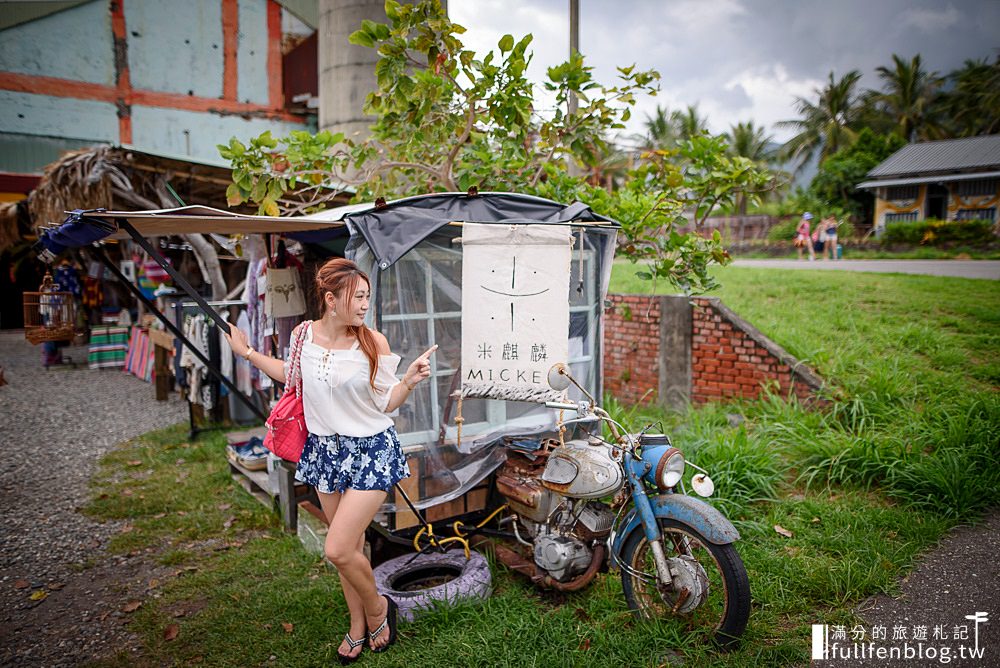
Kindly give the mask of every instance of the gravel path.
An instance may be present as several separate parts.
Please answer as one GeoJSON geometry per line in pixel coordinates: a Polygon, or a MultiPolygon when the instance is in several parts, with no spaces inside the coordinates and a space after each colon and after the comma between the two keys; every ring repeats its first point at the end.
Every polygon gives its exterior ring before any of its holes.
{"type": "MultiPolygon", "coordinates": [[[[138,558],[108,556],[104,550],[110,537],[121,529],[116,523],[97,524],[76,511],[88,498],[88,481],[95,471],[98,458],[116,444],[149,431],[187,420],[187,405],[175,396],[166,402],[155,402],[151,385],[121,371],[41,367],[40,348],[26,343],[21,330],[0,330],[0,363],[9,384],[0,388],[0,413],[5,417],[0,431],[0,506],[4,518],[0,530],[0,665],[49,666],[75,665],[135,645],[117,607],[124,591],[120,584],[142,569],[138,558]],[[30,599],[37,592],[48,593],[42,601],[30,599]]],[[[63,352],[79,362],[86,362],[86,348],[68,348],[63,352]]]]}
{"type": "MultiPolygon", "coordinates": [[[[873,627],[884,629],[886,635],[873,643],[888,653],[882,658],[869,652],[863,659],[854,654],[814,663],[817,668],[915,668],[923,666],[938,666],[996,668],[1000,665],[1000,566],[997,559],[1000,548],[1000,509],[993,509],[976,526],[960,526],[948,533],[937,546],[921,556],[915,568],[901,582],[901,596],[894,598],[882,595],[871,598],[860,605],[857,611],[866,623],[864,627],[868,635],[873,627]],[[891,648],[896,648],[899,658],[889,654],[891,648]],[[977,612],[982,622],[977,625],[975,618],[977,612]],[[913,657],[907,657],[907,646],[913,657]]],[[[854,644],[850,629],[846,629],[846,637],[841,646],[854,644]]]]}

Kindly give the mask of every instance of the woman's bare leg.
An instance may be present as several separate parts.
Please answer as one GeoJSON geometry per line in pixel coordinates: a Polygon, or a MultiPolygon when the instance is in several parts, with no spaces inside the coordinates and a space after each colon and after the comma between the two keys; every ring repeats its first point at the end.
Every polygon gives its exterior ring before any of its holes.
{"type": "MultiPolygon", "coordinates": [[[[351,586],[362,604],[368,627],[373,630],[379,626],[387,613],[388,602],[377,592],[370,563],[355,547],[387,496],[385,491],[347,489],[341,497],[331,522],[325,545],[326,557],[335,564],[343,581],[351,586]]],[[[389,633],[387,628],[372,644],[373,648],[383,647],[388,641],[389,633]]]]}
{"type": "MultiPolygon", "coordinates": [[[[367,639],[367,628],[362,601],[359,595],[345,578],[341,576],[340,581],[343,592],[350,614],[350,621],[349,634],[354,640],[367,639]]],[[[325,516],[329,525],[335,515],[341,498],[341,494],[329,494],[317,492],[325,516]]],[[[357,656],[362,650],[361,646],[352,650],[345,639],[338,648],[339,653],[346,656],[357,656]]],[[[364,540],[363,531],[356,546],[358,552],[363,556],[364,540]]]]}

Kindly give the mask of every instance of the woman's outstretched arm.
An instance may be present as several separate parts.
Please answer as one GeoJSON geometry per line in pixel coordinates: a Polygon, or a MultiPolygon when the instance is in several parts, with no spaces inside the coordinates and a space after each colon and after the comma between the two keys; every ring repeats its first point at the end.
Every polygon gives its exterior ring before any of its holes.
{"type": "Polygon", "coordinates": [[[241,357],[279,383],[285,383],[285,369],[283,360],[267,356],[251,348],[245,333],[230,322],[230,332],[225,336],[234,353],[241,357]]]}

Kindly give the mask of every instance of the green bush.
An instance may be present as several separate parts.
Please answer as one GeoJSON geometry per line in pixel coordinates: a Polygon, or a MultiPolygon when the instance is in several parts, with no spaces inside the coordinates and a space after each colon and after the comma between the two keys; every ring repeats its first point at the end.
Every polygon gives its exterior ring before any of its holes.
{"type": "Polygon", "coordinates": [[[887,244],[897,243],[935,245],[946,243],[986,244],[995,240],[992,220],[943,221],[931,219],[920,221],[887,223],[882,239],[887,244]]]}
{"type": "Polygon", "coordinates": [[[843,240],[848,239],[856,239],[858,235],[854,223],[848,219],[842,219],[839,224],[837,230],[839,239],[843,240]]]}
{"type": "Polygon", "coordinates": [[[767,233],[767,239],[771,241],[793,241],[799,223],[798,219],[791,218],[777,223],[770,228],[767,233]]]}

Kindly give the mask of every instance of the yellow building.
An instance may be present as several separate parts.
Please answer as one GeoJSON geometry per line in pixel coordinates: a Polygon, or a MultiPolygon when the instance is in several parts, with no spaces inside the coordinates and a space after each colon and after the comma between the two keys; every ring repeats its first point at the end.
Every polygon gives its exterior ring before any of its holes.
{"type": "Polygon", "coordinates": [[[984,136],[909,144],[895,153],[868,173],[867,180],[859,184],[857,188],[875,191],[876,201],[873,225],[878,231],[890,222],[931,219],[946,220],[991,220],[996,224],[1000,205],[1000,135],[984,136]]]}

